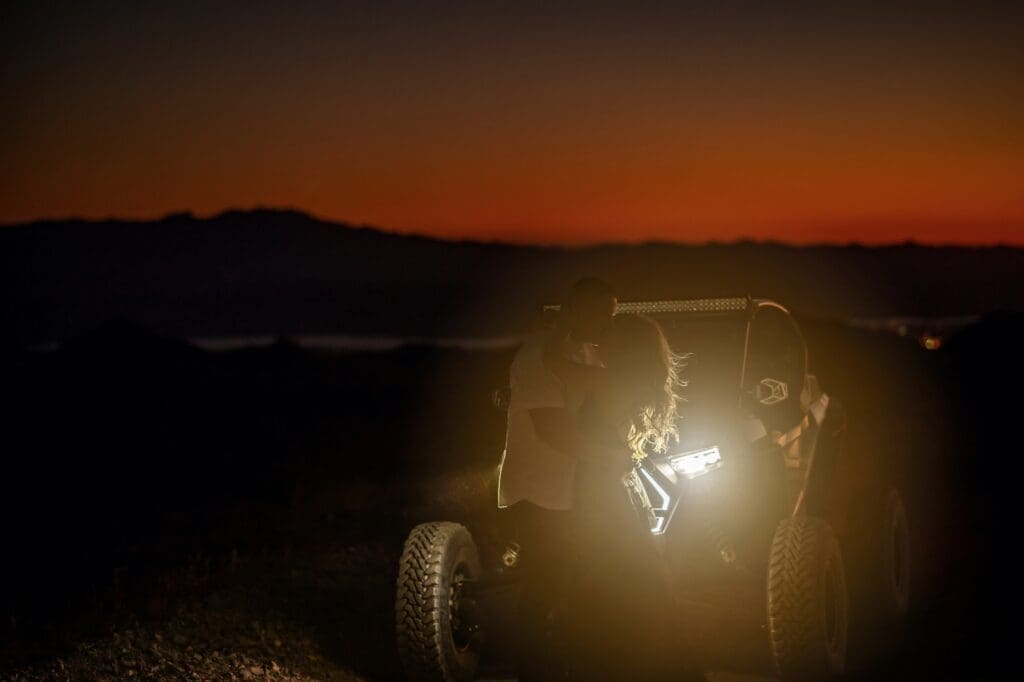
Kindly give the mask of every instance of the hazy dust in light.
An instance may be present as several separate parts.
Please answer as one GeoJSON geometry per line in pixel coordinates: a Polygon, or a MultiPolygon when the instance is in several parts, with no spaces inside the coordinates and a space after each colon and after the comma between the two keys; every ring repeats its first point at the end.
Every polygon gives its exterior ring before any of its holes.
{"type": "Polygon", "coordinates": [[[2,10],[2,77],[0,223],[66,215],[149,217],[183,209],[204,213],[256,205],[295,206],[326,217],[442,236],[576,244],[607,240],[768,238],[795,241],[1024,242],[1024,22],[1020,11],[982,3],[900,10],[888,3],[766,8],[740,5],[668,10],[639,2],[600,10],[549,5],[471,3],[424,8],[417,3],[107,3],[61,3],[2,10]]]}

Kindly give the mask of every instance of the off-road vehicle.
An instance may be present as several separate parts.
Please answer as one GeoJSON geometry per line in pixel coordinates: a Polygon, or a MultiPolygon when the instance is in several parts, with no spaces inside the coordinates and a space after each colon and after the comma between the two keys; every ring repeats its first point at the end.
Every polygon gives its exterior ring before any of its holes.
{"type": "MultiPolygon", "coordinates": [[[[837,401],[821,391],[809,369],[806,341],[786,308],[772,301],[746,298],[620,302],[616,312],[648,315],[662,326],[674,351],[686,358],[679,442],[665,455],[651,455],[636,465],[649,499],[650,532],[657,537],[689,619],[703,619],[708,612],[693,605],[708,604],[752,615],[768,661],[783,679],[825,679],[844,673],[856,602],[877,605],[875,620],[862,627],[898,627],[907,612],[910,586],[910,541],[907,518],[899,490],[879,480],[872,494],[851,500],[840,473],[847,423],[837,401]],[[851,513],[871,522],[850,524],[851,513]]],[[[511,536],[506,548],[482,557],[466,526],[444,521],[417,525],[409,534],[400,560],[396,604],[397,642],[403,666],[412,680],[473,680],[484,652],[505,649],[515,601],[507,594],[514,589],[518,547],[511,536]]],[[[705,624],[694,622],[691,631],[700,631],[705,624]]],[[[665,633],[684,640],[687,633],[665,633]]],[[[691,636],[679,646],[694,646],[691,636]]]]}

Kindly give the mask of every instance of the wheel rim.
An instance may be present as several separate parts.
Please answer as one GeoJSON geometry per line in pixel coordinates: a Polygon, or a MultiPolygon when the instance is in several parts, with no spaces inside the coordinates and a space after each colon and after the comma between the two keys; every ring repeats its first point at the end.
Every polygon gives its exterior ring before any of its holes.
{"type": "Polygon", "coordinates": [[[465,580],[470,577],[468,566],[464,562],[458,564],[455,568],[452,576],[448,602],[449,612],[449,628],[452,641],[457,651],[462,652],[467,651],[473,645],[473,637],[468,623],[464,622],[462,610],[462,591],[465,580]]]}

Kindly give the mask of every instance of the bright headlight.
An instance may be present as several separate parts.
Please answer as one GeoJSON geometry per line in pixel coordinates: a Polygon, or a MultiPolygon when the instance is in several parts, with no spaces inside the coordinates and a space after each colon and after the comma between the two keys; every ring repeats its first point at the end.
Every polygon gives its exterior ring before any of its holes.
{"type": "Polygon", "coordinates": [[[669,459],[669,464],[674,471],[688,478],[694,478],[718,468],[721,464],[721,456],[717,445],[708,448],[675,456],[669,459]]]}

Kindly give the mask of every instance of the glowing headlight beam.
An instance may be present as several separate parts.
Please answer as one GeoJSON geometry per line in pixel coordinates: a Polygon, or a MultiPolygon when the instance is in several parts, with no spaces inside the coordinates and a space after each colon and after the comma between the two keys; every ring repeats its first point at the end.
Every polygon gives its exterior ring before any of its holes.
{"type": "Polygon", "coordinates": [[[694,478],[718,468],[721,464],[721,455],[717,445],[708,448],[673,457],[669,461],[671,468],[678,473],[689,478],[694,478]]]}

